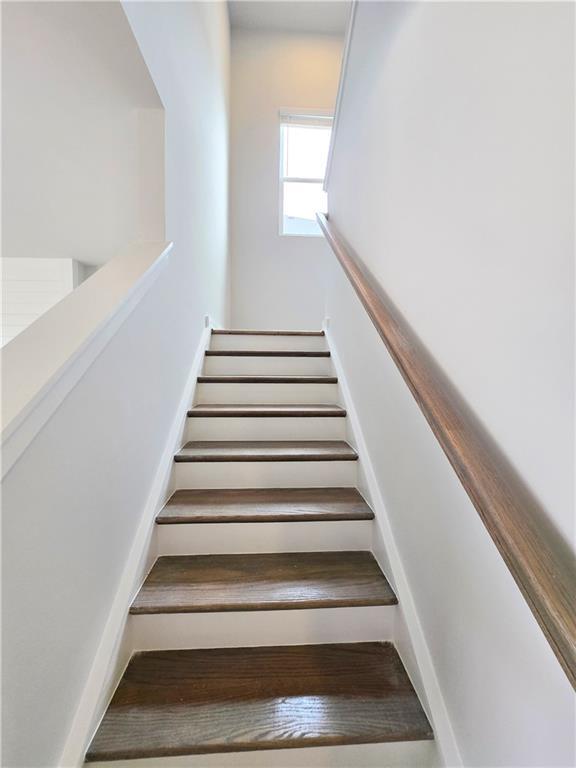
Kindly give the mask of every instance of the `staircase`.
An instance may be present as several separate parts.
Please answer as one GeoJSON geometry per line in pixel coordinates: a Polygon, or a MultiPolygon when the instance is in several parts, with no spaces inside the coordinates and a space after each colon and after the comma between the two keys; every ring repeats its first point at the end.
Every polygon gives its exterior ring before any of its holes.
{"type": "Polygon", "coordinates": [[[175,490],[156,520],[157,559],[130,607],[132,638],[136,649],[87,752],[87,762],[155,766],[303,766],[430,765],[432,730],[391,639],[396,596],[370,551],[374,512],[357,489],[358,454],[347,441],[347,421],[323,332],[214,331],[196,391],[196,402],[188,412],[187,441],[175,457],[173,476],[175,490]]]}

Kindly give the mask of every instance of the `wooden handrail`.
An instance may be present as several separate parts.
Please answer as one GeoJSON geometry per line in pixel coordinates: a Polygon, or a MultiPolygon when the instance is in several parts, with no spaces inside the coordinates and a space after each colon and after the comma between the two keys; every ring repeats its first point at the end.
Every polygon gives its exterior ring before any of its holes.
{"type": "Polygon", "coordinates": [[[325,236],[420,408],[520,589],[571,683],[576,689],[576,569],[574,553],[551,524],[533,495],[405,320],[326,215],[316,214],[325,236]]]}

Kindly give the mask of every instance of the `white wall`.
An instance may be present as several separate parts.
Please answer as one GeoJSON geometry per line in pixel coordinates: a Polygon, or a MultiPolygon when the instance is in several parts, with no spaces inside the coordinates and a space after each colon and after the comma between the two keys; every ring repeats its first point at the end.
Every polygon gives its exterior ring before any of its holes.
{"type": "MultiPolygon", "coordinates": [[[[573,6],[560,3],[360,3],[357,11],[329,189],[329,215],[431,351],[542,504],[543,513],[574,546],[573,467],[573,193],[574,79],[573,6]]],[[[332,256],[322,272],[334,342],[342,357],[420,621],[465,765],[487,766],[568,765],[574,764],[574,699],[572,689],[495,548],[332,256]]]]}
{"type": "Polygon", "coordinates": [[[343,42],[340,36],[304,35],[234,29],[232,37],[231,83],[231,250],[233,263],[232,324],[237,327],[305,329],[320,327],[322,320],[322,291],[311,265],[327,248],[322,238],[279,236],[279,108],[334,109],[343,42]]]}
{"type": "Polygon", "coordinates": [[[570,4],[502,3],[494,4],[420,5],[360,4],[330,191],[330,213],[511,459],[567,538],[573,540],[571,421],[572,380],[573,204],[573,53],[570,4]]]}
{"type": "Polygon", "coordinates": [[[2,172],[3,200],[3,257],[70,258],[93,264],[103,264],[129,242],[139,239],[164,240],[163,139],[162,105],[118,2],[81,3],[28,2],[3,4],[2,58],[3,153],[2,172]]]}
{"type": "MultiPolygon", "coordinates": [[[[3,558],[3,765],[43,768],[57,764],[115,596],[126,560],[169,434],[207,314],[223,326],[227,321],[227,206],[228,24],[225,4],[127,3],[126,12],[166,110],[166,199],[167,237],[175,242],[168,264],[155,284],[5,478],[2,492],[3,558]]],[[[81,3],[90,15],[91,3],[81,3]]],[[[106,48],[93,56],[106,56],[106,48]]]]}
{"type": "Polygon", "coordinates": [[[225,325],[228,321],[229,302],[228,249],[228,152],[222,149],[228,147],[230,46],[227,10],[224,3],[200,2],[157,2],[135,3],[128,1],[123,6],[165,108],[166,240],[174,240],[176,257],[183,270],[182,280],[174,289],[173,301],[187,303],[186,311],[195,322],[182,332],[196,337],[204,315],[210,312],[216,322],[225,325]]]}

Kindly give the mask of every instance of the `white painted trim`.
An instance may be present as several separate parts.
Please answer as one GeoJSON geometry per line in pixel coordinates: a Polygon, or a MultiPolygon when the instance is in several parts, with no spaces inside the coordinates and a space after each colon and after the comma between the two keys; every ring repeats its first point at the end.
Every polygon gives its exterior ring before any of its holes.
{"type": "Polygon", "coordinates": [[[379,526],[382,539],[385,543],[389,566],[380,559],[377,550],[373,552],[384,572],[390,571],[389,575],[397,595],[406,623],[418,669],[418,675],[406,654],[402,654],[401,644],[394,642],[415,687],[429,712],[439,749],[445,766],[462,766],[463,762],[453,731],[431,657],[413,599],[407,578],[371,460],[358,416],[340,357],[329,327],[329,322],[325,322],[324,328],[332,360],[339,383],[341,398],[346,409],[350,428],[353,437],[352,442],[359,456],[359,462],[367,488],[370,503],[375,514],[374,525],[379,526]],[[417,677],[421,677],[422,687],[417,682],[417,677]]]}
{"type": "Polygon", "coordinates": [[[187,425],[186,436],[187,440],[251,440],[343,440],[346,436],[346,419],[341,417],[283,417],[279,418],[271,417],[262,418],[258,417],[250,417],[234,418],[220,417],[218,418],[190,418],[187,425]]]}
{"type": "Polygon", "coordinates": [[[282,178],[282,182],[303,183],[311,183],[316,184],[323,183],[324,179],[323,178],[303,177],[294,177],[286,176],[282,178]]]}
{"type": "Polygon", "coordinates": [[[248,461],[246,462],[179,462],[175,464],[174,475],[174,490],[201,488],[219,489],[232,488],[287,488],[310,487],[356,487],[358,474],[357,461],[248,461]]]}
{"type": "Polygon", "coordinates": [[[132,615],[129,619],[134,648],[139,651],[206,648],[222,648],[368,642],[392,642],[397,606],[363,606],[359,607],[317,608],[286,610],[280,612],[272,610],[259,610],[255,611],[155,614],[132,615]]]}
{"type": "Polygon", "coordinates": [[[329,120],[331,122],[333,118],[333,110],[309,108],[293,107],[283,107],[278,110],[278,114],[281,120],[290,123],[298,124],[298,118],[301,118],[305,121],[311,118],[319,118],[321,122],[329,120]]]}
{"type": "Polygon", "coordinates": [[[301,521],[205,523],[183,524],[159,524],[156,531],[157,555],[191,555],[240,554],[335,551],[363,551],[372,549],[372,520],[346,520],[312,521],[301,521]]]}
{"type": "Polygon", "coordinates": [[[180,446],[185,427],[188,409],[192,401],[197,378],[203,365],[205,351],[210,341],[211,328],[207,325],[203,330],[175,416],[147,499],[105,627],[58,765],[62,768],[80,767],[83,763],[86,749],[102,717],[133,650],[129,629],[131,625],[127,623],[129,607],[156,555],[154,550],[155,540],[153,536],[156,516],[169,495],[174,454],[180,446]]]}
{"type": "Polygon", "coordinates": [[[3,387],[2,430],[2,477],[4,477],[46,422],[88,369],[149,289],[166,263],[173,243],[134,243],[38,319],[2,349],[2,383],[3,387]]]}
{"type": "Polygon", "coordinates": [[[347,75],[347,71],[349,55],[353,33],[358,0],[352,0],[343,53],[340,75],[333,121],[331,138],[328,155],[324,184],[324,191],[328,192],[328,188],[336,139],[338,131],[341,106],[347,75]]]}

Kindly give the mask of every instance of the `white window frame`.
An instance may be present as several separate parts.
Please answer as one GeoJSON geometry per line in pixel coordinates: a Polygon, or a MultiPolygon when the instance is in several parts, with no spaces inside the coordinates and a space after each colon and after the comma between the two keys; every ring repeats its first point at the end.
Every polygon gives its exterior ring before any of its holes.
{"type": "Polygon", "coordinates": [[[284,198],[284,182],[312,183],[324,183],[324,178],[308,178],[284,176],[284,144],[284,126],[291,125],[327,127],[333,127],[333,115],[331,111],[316,109],[290,109],[286,108],[279,110],[279,189],[279,236],[284,237],[323,237],[322,232],[312,233],[287,233],[283,232],[284,216],[283,206],[284,198]]]}

